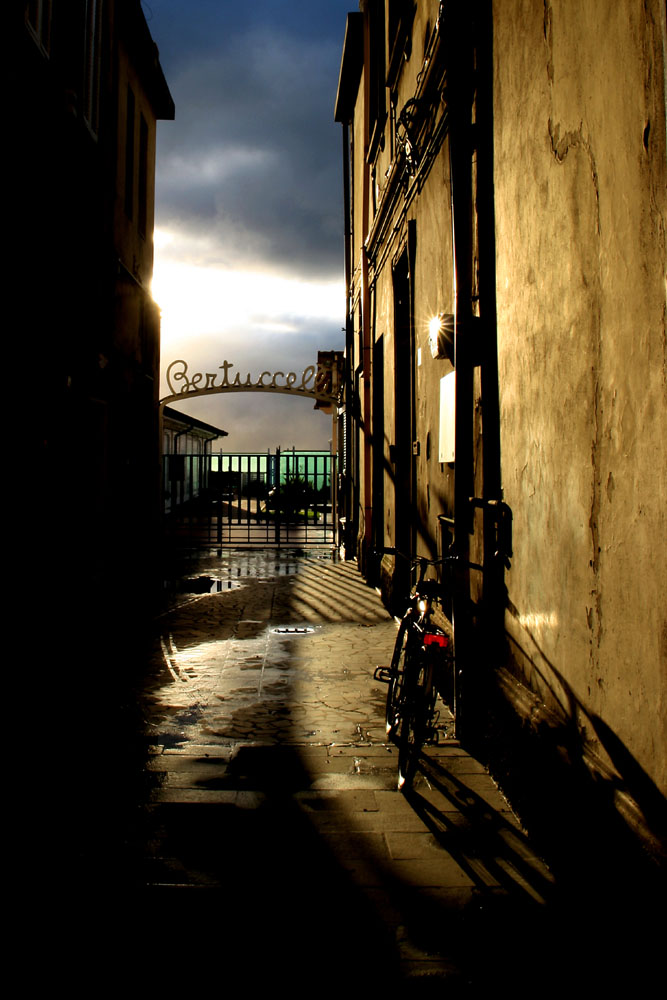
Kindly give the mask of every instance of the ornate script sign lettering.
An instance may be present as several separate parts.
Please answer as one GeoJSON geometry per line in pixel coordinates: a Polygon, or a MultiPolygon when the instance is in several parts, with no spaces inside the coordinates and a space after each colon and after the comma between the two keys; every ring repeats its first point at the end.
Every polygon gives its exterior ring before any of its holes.
{"type": "Polygon", "coordinates": [[[333,403],[336,397],[337,370],[330,365],[322,364],[307,366],[299,377],[296,372],[264,371],[255,380],[249,372],[244,379],[240,373],[231,374],[232,364],[225,359],[216,372],[198,372],[190,374],[187,363],[183,360],[175,360],[168,366],[166,377],[171,395],[160,401],[166,403],[186,396],[197,396],[227,392],[277,392],[308,397],[324,403],[333,403]]]}

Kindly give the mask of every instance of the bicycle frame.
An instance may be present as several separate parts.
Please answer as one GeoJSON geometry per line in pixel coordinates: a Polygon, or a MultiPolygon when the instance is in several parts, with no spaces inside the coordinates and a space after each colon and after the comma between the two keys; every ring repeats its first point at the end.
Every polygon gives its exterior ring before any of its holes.
{"type": "Polygon", "coordinates": [[[419,577],[411,593],[408,607],[401,621],[390,666],[376,668],[374,678],[389,684],[386,708],[386,734],[399,748],[399,788],[407,790],[412,782],[423,743],[437,739],[437,726],[439,713],[435,710],[437,695],[448,693],[453,702],[453,653],[450,635],[432,621],[434,605],[442,601],[443,587],[436,580],[424,579],[428,567],[453,561],[453,556],[440,560],[430,560],[419,556],[411,564],[412,571],[419,567],[419,577]],[[446,667],[452,667],[451,686],[448,682],[446,667]]]}

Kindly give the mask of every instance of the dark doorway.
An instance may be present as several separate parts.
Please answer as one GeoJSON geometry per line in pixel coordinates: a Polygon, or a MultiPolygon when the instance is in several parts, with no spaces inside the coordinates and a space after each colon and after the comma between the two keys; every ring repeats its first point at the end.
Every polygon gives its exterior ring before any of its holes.
{"type": "MultiPolygon", "coordinates": [[[[414,338],[412,322],[410,269],[407,248],[401,256],[393,273],[394,299],[394,385],[395,407],[394,444],[392,458],[394,487],[395,547],[401,553],[409,557],[413,554],[415,538],[414,517],[414,462],[412,442],[414,438],[415,416],[414,377],[414,338]]],[[[398,558],[394,580],[394,589],[399,593],[406,593],[409,588],[409,562],[398,558]]]]}
{"type": "MultiPolygon", "coordinates": [[[[373,452],[373,495],[376,514],[373,519],[373,547],[376,552],[381,552],[384,546],[384,529],[386,514],[385,481],[385,441],[384,408],[385,404],[384,383],[384,338],[382,334],[376,338],[373,348],[372,396],[373,404],[372,426],[373,430],[372,444],[373,452]]],[[[377,568],[376,560],[373,565],[377,568]]],[[[375,583],[379,582],[376,578],[375,583]]]]}

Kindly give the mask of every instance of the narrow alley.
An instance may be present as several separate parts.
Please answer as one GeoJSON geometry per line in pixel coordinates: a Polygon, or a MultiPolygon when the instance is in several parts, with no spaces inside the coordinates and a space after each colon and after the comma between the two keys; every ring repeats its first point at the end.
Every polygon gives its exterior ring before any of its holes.
{"type": "MultiPolygon", "coordinates": [[[[591,908],[593,888],[581,885],[576,899],[557,883],[486,769],[451,738],[427,749],[413,790],[407,797],[396,790],[396,749],[385,741],[384,686],[373,680],[373,667],[390,659],[397,626],[352,563],[334,563],[328,553],[228,552],[199,561],[159,621],[150,674],[140,699],[149,755],[136,864],[136,888],[120,922],[124,937],[117,954],[132,954],[133,974],[145,983],[223,985],[240,980],[249,993],[268,985],[327,995],[350,989],[401,989],[415,995],[477,996],[499,989],[518,995],[560,993],[573,978],[593,986],[622,971],[608,962],[618,944],[591,908]]],[[[626,929],[613,918],[614,931],[627,944],[626,929]]]]}
{"type": "Polygon", "coordinates": [[[589,0],[585,3],[406,0],[222,3],[175,0],[26,0],[1,5],[8,143],[8,289],[15,304],[8,383],[24,389],[9,480],[19,584],[9,588],[6,714],[18,723],[5,740],[10,846],[4,861],[19,889],[9,905],[12,995],[205,997],[215,995],[478,997],[636,996],[664,980],[667,881],[667,734],[665,269],[667,224],[667,20],[664,0],[589,0]],[[412,620],[420,681],[403,670],[394,707],[386,709],[388,671],[413,562],[434,568],[435,626],[412,620]],[[452,704],[437,724],[429,716],[437,686],[452,704]]]}

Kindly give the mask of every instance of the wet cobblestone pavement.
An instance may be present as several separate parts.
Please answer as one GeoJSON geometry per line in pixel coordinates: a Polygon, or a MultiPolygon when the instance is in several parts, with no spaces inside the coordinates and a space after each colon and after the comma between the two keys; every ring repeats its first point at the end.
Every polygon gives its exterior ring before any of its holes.
{"type": "MultiPolygon", "coordinates": [[[[72,760],[84,760],[88,779],[73,785],[66,761],[56,760],[54,805],[39,814],[34,852],[44,854],[48,871],[48,908],[37,911],[52,953],[41,971],[77,995],[95,993],[99,983],[169,997],[194,990],[202,994],[289,989],[292,996],[343,996],[360,990],[413,996],[486,997],[492,992],[560,997],[573,988],[598,991],[650,982],[650,960],[663,950],[645,937],[646,912],[627,904],[613,854],[595,877],[585,851],[573,875],[553,876],[485,768],[444,732],[443,744],[426,748],[411,794],[398,793],[396,750],[385,742],[384,685],[373,680],[374,667],[390,660],[397,626],[352,565],[306,553],[231,552],[208,555],[187,565],[149,645],[126,651],[138,665],[141,687],[126,699],[129,721],[103,731],[92,711],[86,725],[97,738],[64,744],[72,760]]],[[[114,675],[96,672],[97,689],[103,693],[114,675]]],[[[90,688],[82,689],[77,705],[92,707],[90,688]]],[[[24,926],[31,929],[36,911],[31,907],[24,926]]]]}

